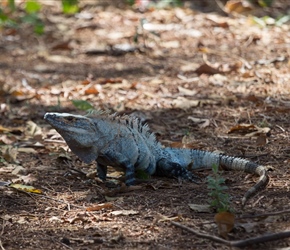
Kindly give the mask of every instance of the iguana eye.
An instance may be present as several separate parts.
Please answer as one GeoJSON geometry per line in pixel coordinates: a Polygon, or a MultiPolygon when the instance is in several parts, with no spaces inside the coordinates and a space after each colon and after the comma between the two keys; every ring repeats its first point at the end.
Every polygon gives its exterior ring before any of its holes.
{"type": "Polygon", "coordinates": [[[73,121],[74,119],[74,117],[70,116],[68,117],[67,118],[68,121],[73,121]]]}

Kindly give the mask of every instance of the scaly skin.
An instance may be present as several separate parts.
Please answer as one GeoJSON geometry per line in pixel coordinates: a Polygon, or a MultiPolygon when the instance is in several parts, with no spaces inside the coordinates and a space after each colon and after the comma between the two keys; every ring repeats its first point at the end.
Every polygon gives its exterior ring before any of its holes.
{"type": "Polygon", "coordinates": [[[242,200],[243,205],[260,190],[265,188],[269,181],[266,168],[253,162],[243,159],[205,151],[173,148],[163,148],[161,144],[157,141],[154,134],[150,132],[147,125],[142,125],[138,119],[127,116],[122,116],[98,114],[94,117],[75,115],[64,113],[46,113],[44,119],[53,127],[54,127],[67,143],[71,150],[82,160],[87,163],[97,160],[97,165],[98,175],[102,180],[106,180],[107,170],[107,166],[118,167],[122,167],[125,169],[126,181],[126,185],[133,185],[135,181],[135,170],[139,169],[150,175],[154,174],[174,178],[179,178],[199,183],[201,179],[190,172],[191,169],[210,168],[214,165],[218,165],[227,170],[242,171],[260,176],[259,181],[247,191],[242,200]]]}

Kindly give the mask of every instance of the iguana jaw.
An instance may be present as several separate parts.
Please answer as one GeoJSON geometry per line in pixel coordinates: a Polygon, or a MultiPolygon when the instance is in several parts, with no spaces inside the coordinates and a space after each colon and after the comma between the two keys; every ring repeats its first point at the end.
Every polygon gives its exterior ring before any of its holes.
{"type": "Polygon", "coordinates": [[[96,128],[94,124],[91,119],[83,116],[75,115],[64,113],[46,113],[44,118],[51,126],[57,130],[67,143],[72,142],[70,143],[74,142],[79,145],[77,146],[88,147],[92,146],[95,136],[95,130],[96,128]]]}

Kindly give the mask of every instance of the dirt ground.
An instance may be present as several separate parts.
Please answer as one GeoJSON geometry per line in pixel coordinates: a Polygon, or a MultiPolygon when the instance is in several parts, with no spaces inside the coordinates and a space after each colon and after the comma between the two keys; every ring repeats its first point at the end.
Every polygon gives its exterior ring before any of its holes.
{"type": "MultiPolygon", "coordinates": [[[[0,249],[227,249],[231,247],[201,238],[173,225],[170,221],[175,221],[201,232],[218,237],[217,226],[214,222],[215,210],[200,212],[191,209],[190,204],[207,205],[209,200],[207,184],[181,183],[174,179],[155,177],[143,181],[130,191],[116,188],[109,188],[95,176],[95,164],[85,164],[70,152],[64,141],[43,119],[45,112],[67,112],[77,114],[87,114],[77,105],[73,105],[72,100],[88,101],[94,108],[135,115],[148,124],[161,143],[167,146],[184,147],[214,151],[245,158],[261,164],[271,166],[269,185],[242,208],[241,199],[247,190],[257,181],[258,177],[238,172],[223,172],[236,218],[234,229],[228,235],[228,239],[234,241],[289,230],[289,191],[290,73],[290,25],[259,22],[251,16],[204,13],[188,8],[138,10],[127,7],[120,8],[83,1],[80,14],[73,16],[63,16],[59,6],[42,0],[45,32],[42,36],[34,35],[30,26],[22,24],[19,29],[7,28],[1,30],[0,42],[0,181],[30,185],[42,191],[42,195],[21,191],[1,185],[0,226],[0,249]]],[[[285,249],[290,246],[290,239],[282,239],[275,241],[251,245],[245,249],[285,249]]],[[[122,172],[110,168],[109,180],[123,184],[122,172]]],[[[272,10],[276,13],[289,8],[278,0],[272,10]]],[[[205,170],[195,173],[204,179],[213,171],[205,170]]],[[[268,13],[270,9],[259,10],[268,13]]]]}

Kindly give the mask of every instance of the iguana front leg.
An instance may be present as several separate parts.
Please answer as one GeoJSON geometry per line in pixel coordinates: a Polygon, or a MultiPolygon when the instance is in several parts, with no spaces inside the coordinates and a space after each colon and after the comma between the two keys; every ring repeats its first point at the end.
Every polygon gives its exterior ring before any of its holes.
{"type": "Polygon", "coordinates": [[[99,178],[104,181],[106,180],[107,172],[107,166],[97,162],[97,173],[99,178]]]}
{"type": "MultiPolygon", "coordinates": [[[[126,178],[125,182],[127,186],[134,185],[135,181],[135,173],[134,168],[133,166],[133,171],[131,167],[125,167],[125,178],[126,178]]],[[[99,163],[97,163],[97,173],[99,178],[104,181],[106,180],[107,172],[107,166],[99,163]]]]}
{"type": "Polygon", "coordinates": [[[111,152],[109,151],[99,155],[97,162],[97,167],[98,177],[103,180],[106,180],[107,172],[107,166],[118,167],[119,167],[125,170],[125,182],[127,186],[134,185],[135,183],[135,168],[134,166],[128,158],[121,154],[115,152],[111,152]],[[116,158],[117,159],[119,160],[117,162],[116,158]]]}

